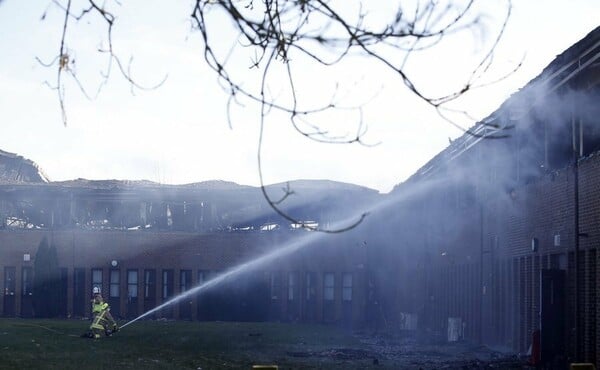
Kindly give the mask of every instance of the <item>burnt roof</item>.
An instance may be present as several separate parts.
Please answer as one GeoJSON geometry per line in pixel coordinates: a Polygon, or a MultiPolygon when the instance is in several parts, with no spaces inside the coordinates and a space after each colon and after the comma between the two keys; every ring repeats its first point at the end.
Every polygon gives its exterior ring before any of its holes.
{"type": "MultiPolygon", "coordinates": [[[[507,114],[512,106],[517,106],[525,101],[530,106],[534,105],[539,97],[532,96],[533,90],[545,85],[548,92],[552,91],[561,86],[571,77],[578,73],[585,66],[600,58],[600,26],[590,32],[582,39],[557,56],[542,72],[509,98],[494,112],[468,129],[462,136],[452,141],[448,147],[437,154],[410,177],[405,183],[413,182],[426,177],[446,163],[458,157],[485,138],[498,133],[498,129],[495,129],[493,123],[498,121],[503,114],[507,114]]],[[[402,183],[395,186],[394,190],[400,187],[402,183]]]]}

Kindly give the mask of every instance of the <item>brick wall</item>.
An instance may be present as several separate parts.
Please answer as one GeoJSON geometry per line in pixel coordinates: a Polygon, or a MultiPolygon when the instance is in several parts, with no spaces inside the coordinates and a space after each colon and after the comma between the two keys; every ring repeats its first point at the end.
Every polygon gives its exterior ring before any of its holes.
{"type": "Polygon", "coordinates": [[[576,241],[575,222],[575,185],[574,169],[570,167],[542,176],[534,182],[515,188],[510,196],[501,192],[492,195],[483,202],[482,222],[476,204],[465,212],[469,216],[453,215],[461,220],[463,226],[447,215],[428,215],[427,210],[445,207],[449,197],[444,195],[445,189],[434,189],[435,196],[425,199],[424,220],[415,215],[414,234],[427,230],[430,234],[423,244],[423,254],[430,253],[430,274],[427,278],[431,283],[433,294],[425,298],[425,322],[430,322],[431,329],[443,332],[448,317],[461,316],[467,321],[467,336],[477,340],[481,324],[484,334],[483,343],[505,345],[523,353],[529,349],[533,332],[540,328],[540,275],[542,269],[562,269],[566,271],[566,315],[564,319],[566,351],[567,357],[597,363],[600,346],[596,338],[600,324],[598,314],[600,277],[598,273],[600,238],[600,153],[579,161],[579,253],[577,267],[574,251],[576,241]],[[458,226],[444,238],[435,238],[437,223],[458,226]],[[453,261],[443,260],[438,254],[447,250],[453,261]],[[532,238],[538,239],[538,251],[531,251],[532,238]],[[486,291],[482,296],[480,282],[480,269],[484,269],[482,283],[486,291]],[[468,255],[472,258],[471,264],[463,263],[468,255]],[[479,239],[480,221],[483,238],[479,239]],[[483,313],[478,312],[481,299],[483,313]],[[480,260],[480,247],[484,255],[480,260]],[[479,322],[480,313],[483,322],[479,322]]]}
{"type": "MultiPolygon", "coordinates": [[[[364,290],[365,278],[364,249],[355,243],[350,243],[346,237],[325,237],[318,234],[301,231],[287,232],[267,232],[197,234],[178,232],[114,231],[74,231],[2,230],[0,236],[0,286],[4,287],[4,267],[14,267],[16,271],[16,286],[15,307],[16,315],[21,315],[21,275],[23,268],[33,267],[38,245],[44,237],[56,246],[60,267],[68,270],[68,315],[73,312],[74,269],[81,268],[85,270],[86,314],[90,314],[87,300],[91,287],[91,269],[96,268],[103,270],[103,288],[107,293],[112,260],[117,261],[120,274],[120,293],[119,312],[127,316],[127,271],[133,270],[138,272],[138,297],[142,297],[144,269],[156,270],[155,294],[157,298],[157,305],[161,303],[162,270],[173,270],[173,282],[175,295],[179,292],[181,270],[191,270],[192,283],[198,282],[198,270],[220,272],[274,251],[282,250],[291,245],[297,245],[298,249],[290,253],[282,253],[279,257],[263,262],[255,269],[260,272],[280,271],[282,275],[281,296],[286,298],[278,302],[281,313],[273,319],[287,319],[287,277],[289,272],[298,272],[298,291],[303,293],[304,273],[317,272],[317,289],[321,285],[320,274],[332,271],[335,275],[335,320],[340,322],[343,310],[342,293],[342,273],[352,273],[353,279],[351,309],[352,321],[357,324],[363,317],[365,295],[364,290]],[[31,261],[23,261],[23,254],[31,255],[31,261]]],[[[317,320],[322,319],[320,301],[323,293],[319,290],[317,294],[317,320]]],[[[197,304],[195,299],[190,301],[192,317],[196,318],[197,304]]],[[[144,310],[143,299],[139,299],[135,311],[141,314],[144,310]]],[[[0,313],[4,314],[4,295],[0,295],[0,313]]],[[[178,308],[175,306],[173,314],[178,318],[178,308]]]]}

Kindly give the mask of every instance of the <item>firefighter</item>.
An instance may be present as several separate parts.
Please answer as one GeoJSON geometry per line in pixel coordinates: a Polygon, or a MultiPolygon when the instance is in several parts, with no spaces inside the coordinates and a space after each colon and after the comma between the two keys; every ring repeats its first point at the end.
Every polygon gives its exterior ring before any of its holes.
{"type": "Polygon", "coordinates": [[[93,320],[90,329],[90,337],[99,338],[103,332],[107,337],[118,330],[117,324],[111,314],[109,305],[104,300],[101,294],[99,287],[93,287],[93,297],[91,301],[93,320]]]}

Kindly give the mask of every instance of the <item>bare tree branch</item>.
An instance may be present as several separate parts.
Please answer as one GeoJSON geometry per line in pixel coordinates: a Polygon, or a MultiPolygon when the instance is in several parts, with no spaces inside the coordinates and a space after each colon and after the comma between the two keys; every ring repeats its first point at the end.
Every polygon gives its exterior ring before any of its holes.
{"type": "MultiPolygon", "coordinates": [[[[43,67],[53,67],[57,64],[57,71],[56,86],[52,86],[48,83],[45,84],[57,91],[63,123],[66,127],[68,122],[67,118],[65,94],[65,87],[63,78],[65,72],[71,77],[82,93],[86,98],[91,100],[97,97],[108,80],[111,74],[113,61],[115,63],[122,77],[130,83],[132,94],[134,93],[134,88],[142,90],[152,90],[161,86],[166,80],[168,76],[166,75],[157,83],[150,86],[146,86],[139,83],[132,77],[131,69],[132,57],[126,67],[121,61],[120,57],[114,52],[113,45],[112,33],[115,22],[115,16],[104,8],[104,4],[100,5],[94,0],[87,0],[88,5],[80,10],[79,14],[74,14],[72,8],[72,0],[68,0],[66,6],[57,0],[52,0],[51,4],[53,4],[64,12],[64,21],[61,35],[59,53],[54,57],[50,63],[43,62],[38,56],[36,59],[43,67]],[[77,76],[74,69],[75,63],[72,52],[66,47],[67,33],[70,18],[77,22],[94,14],[100,16],[106,26],[106,37],[108,45],[107,49],[98,48],[98,52],[108,54],[107,68],[101,72],[102,80],[98,87],[95,95],[93,96],[89,93],[77,76]]],[[[40,20],[45,20],[46,12],[45,11],[40,20]]],[[[120,4],[117,0],[115,4],[120,4]]]]}
{"type": "MultiPolygon", "coordinates": [[[[415,0],[412,9],[402,0],[390,19],[372,24],[367,3],[324,0],[194,0],[190,14],[193,31],[197,31],[203,42],[203,57],[208,66],[215,72],[218,82],[229,97],[226,108],[229,127],[233,127],[231,112],[234,105],[245,106],[245,102],[256,103],[260,109],[257,154],[259,178],[264,197],[273,210],[287,220],[299,224],[303,223],[278,208],[294,192],[287,186],[281,199],[274,200],[269,197],[264,185],[262,155],[265,122],[268,115],[275,112],[286,114],[292,126],[299,134],[313,141],[325,143],[372,145],[363,141],[368,127],[362,116],[362,104],[345,108],[339,98],[337,88],[328,100],[309,104],[306,96],[298,93],[299,82],[296,78],[296,67],[312,63],[325,69],[357,56],[366,58],[383,69],[391,72],[411,93],[433,109],[450,124],[468,134],[477,136],[482,134],[467,129],[449,117],[450,113],[459,114],[469,120],[475,120],[465,111],[447,106],[468,92],[494,82],[482,82],[482,77],[488,73],[494,60],[494,55],[511,15],[511,0],[505,0],[507,12],[492,44],[474,68],[464,84],[454,91],[438,96],[430,96],[407,67],[408,60],[418,53],[437,46],[448,36],[461,32],[474,30],[481,26],[481,15],[475,8],[476,0],[415,0]],[[356,114],[355,127],[341,135],[312,120],[319,114],[344,108],[356,114]],[[224,14],[231,20],[238,37],[221,57],[222,47],[216,40],[220,32],[206,20],[213,12],[224,14]],[[250,50],[249,69],[258,75],[259,82],[248,86],[236,74],[236,68],[229,65],[230,58],[239,47],[250,50]],[[271,87],[285,84],[283,93],[272,93],[271,87]],[[275,69],[282,67],[284,72],[275,69]]],[[[115,64],[119,74],[129,82],[132,91],[154,89],[163,84],[167,76],[158,83],[150,86],[140,85],[131,75],[132,58],[124,64],[114,51],[112,31],[117,18],[96,0],[89,0],[78,12],[73,12],[70,0],[64,6],[57,0],[51,1],[65,12],[65,18],[59,53],[49,64],[37,59],[42,66],[53,67],[58,61],[56,89],[58,93],[63,120],[66,126],[65,91],[62,79],[64,72],[68,72],[84,95],[90,98],[71,66],[74,62],[65,44],[69,19],[78,22],[94,15],[99,17],[106,27],[107,48],[97,50],[108,55],[106,68],[96,96],[107,82],[115,64]]],[[[364,219],[364,213],[355,224],[336,230],[326,230],[306,225],[308,229],[329,232],[340,232],[354,227],[364,219]]],[[[510,71],[496,80],[501,80],[515,71],[510,71]]],[[[494,137],[503,137],[503,132],[496,132],[494,137]]]]}

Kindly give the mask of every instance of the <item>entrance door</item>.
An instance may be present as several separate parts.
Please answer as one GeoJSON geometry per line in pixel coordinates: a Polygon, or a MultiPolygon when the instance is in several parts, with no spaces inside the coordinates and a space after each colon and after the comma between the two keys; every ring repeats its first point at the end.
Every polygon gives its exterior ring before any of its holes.
{"type": "Polygon", "coordinates": [[[565,319],[566,315],[565,292],[565,270],[551,269],[553,270],[541,270],[541,293],[541,297],[540,340],[541,359],[542,363],[548,363],[552,361],[556,358],[564,355],[565,341],[565,319]]]}

